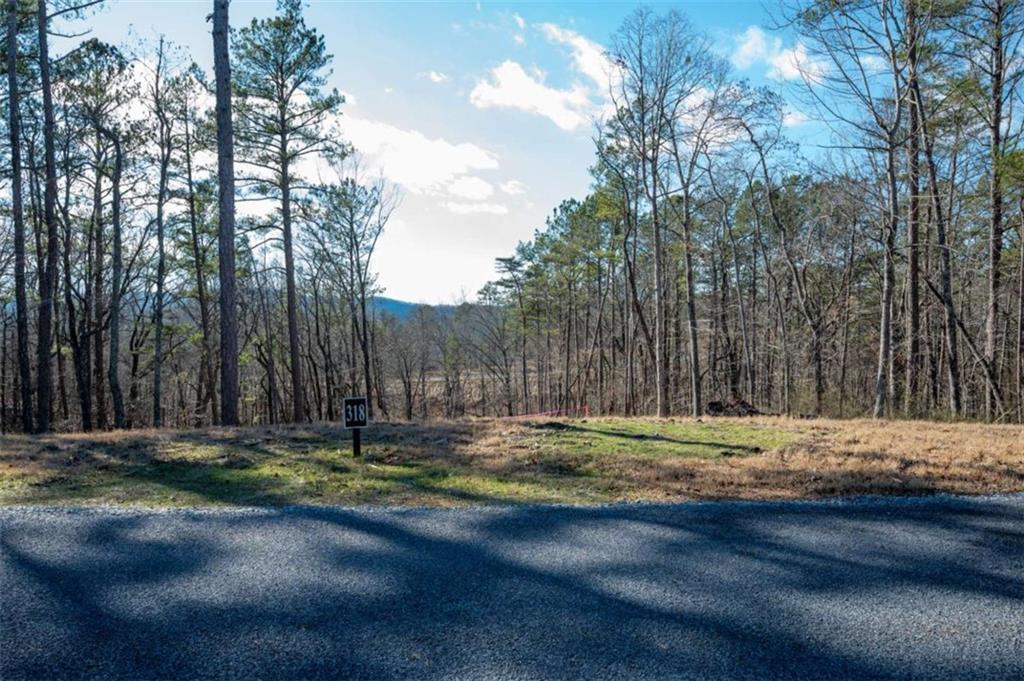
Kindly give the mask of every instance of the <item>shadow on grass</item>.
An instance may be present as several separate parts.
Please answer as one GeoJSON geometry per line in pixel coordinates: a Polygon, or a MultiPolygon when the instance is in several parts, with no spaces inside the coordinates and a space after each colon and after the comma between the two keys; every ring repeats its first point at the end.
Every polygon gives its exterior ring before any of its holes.
{"type": "Polygon", "coordinates": [[[602,435],[620,438],[638,442],[653,441],[688,447],[703,447],[727,450],[740,450],[750,454],[760,453],[764,451],[762,447],[709,440],[687,440],[669,437],[658,433],[640,433],[588,426],[585,427],[563,422],[540,422],[527,424],[534,429],[563,433],[572,433],[584,435],[602,435]]]}
{"type": "MultiPolygon", "coordinates": [[[[304,503],[424,503],[433,505],[474,504],[510,504],[568,500],[561,492],[561,478],[584,476],[559,454],[546,455],[533,465],[482,467],[463,447],[473,442],[473,425],[444,423],[408,425],[383,424],[364,434],[363,457],[354,460],[350,453],[351,431],[328,425],[296,426],[263,430],[251,428],[241,435],[233,432],[185,433],[170,440],[135,438],[101,452],[110,474],[123,480],[126,489],[136,488],[140,502],[153,490],[176,502],[266,506],[280,506],[304,503]]],[[[68,488],[59,484],[50,489],[42,485],[31,499],[36,503],[59,502],[68,488]]],[[[87,498],[88,486],[80,494],[87,498]]]]}
{"type": "Polygon", "coordinates": [[[434,483],[441,472],[467,472],[471,461],[463,446],[472,441],[473,426],[466,423],[409,425],[382,424],[364,433],[364,456],[356,461],[350,455],[351,432],[337,426],[325,424],[238,429],[214,429],[173,433],[125,433],[64,441],[54,438],[34,442],[24,437],[17,462],[42,473],[14,501],[37,504],[86,501],[90,499],[165,503],[168,499],[175,502],[278,506],[319,500],[327,489],[335,491],[334,502],[361,503],[378,501],[389,486],[407,493],[418,490],[440,497],[449,496],[452,502],[515,503],[512,497],[443,489],[434,483]]]}

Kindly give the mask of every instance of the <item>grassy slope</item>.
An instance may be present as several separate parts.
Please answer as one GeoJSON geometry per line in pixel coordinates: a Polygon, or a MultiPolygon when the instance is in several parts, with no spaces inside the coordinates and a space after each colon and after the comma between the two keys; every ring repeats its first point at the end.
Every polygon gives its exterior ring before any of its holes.
{"type": "Polygon", "coordinates": [[[618,500],[674,500],[692,498],[784,498],[873,493],[987,492],[1024,490],[1024,432],[1018,427],[908,423],[719,419],[703,421],[602,418],[558,421],[476,420],[422,424],[378,424],[365,432],[364,458],[352,460],[348,432],[330,425],[185,431],[147,431],[36,437],[0,436],[0,504],[66,504],[105,503],[156,505],[269,504],[299,503],[440,505],[530,502],[591,503],[618,500]]]}

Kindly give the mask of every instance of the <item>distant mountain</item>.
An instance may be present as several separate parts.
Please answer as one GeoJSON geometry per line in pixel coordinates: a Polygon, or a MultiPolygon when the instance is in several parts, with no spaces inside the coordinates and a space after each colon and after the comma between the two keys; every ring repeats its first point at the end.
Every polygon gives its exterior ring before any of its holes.
{"type": "Polygon", "coordinates": [[[416,308],[423,306],[429,307],[439,312],[447,314],[455,311],[455,306],[451,305],[428,305],[416,303],[380,296],[373,299],[372,304],[377,311],[388,314],[403,320],[409,317],[416,308]]]}
{"type": "MultiPolygon", "coordinates": [[[[369,305],[381,313],[387,314],[403,320],[411,316],[415,309],[419,307],[429,307],[437,312],[445,315],[454,313],[458,306],[447,304],[433,304],[415,303],[382,296],[373,298],[369,305]]],[[[129,293],[123,301],[124,306],[131,302],[133,295],[139,304],[145,302],[149,307],[153,304],[150,298],[144,298],[137,290],[129,293]]],[[[13,315],[15,311],[15,303],[12,299],[8,301],[0,301],[0,313],[13,315]]],[[[180,300],[175,303],[168,300],[167,311],[171,312],[176,306],[189,304],[187,300],[180,300]]]]}

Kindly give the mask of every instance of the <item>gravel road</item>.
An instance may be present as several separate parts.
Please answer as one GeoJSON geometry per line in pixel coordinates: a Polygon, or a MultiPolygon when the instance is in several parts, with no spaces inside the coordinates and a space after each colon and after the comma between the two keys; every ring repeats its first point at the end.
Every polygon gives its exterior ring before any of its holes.
{"type": "Polygon", "coordinates": [[[503,679],[616,678],[1024,678],[1024,495],[974,498],[869,499],[838,502],[716,503],[434,510],[297,508],[261,510],[0,509],[0,679],[329,678],[503,679]]]}

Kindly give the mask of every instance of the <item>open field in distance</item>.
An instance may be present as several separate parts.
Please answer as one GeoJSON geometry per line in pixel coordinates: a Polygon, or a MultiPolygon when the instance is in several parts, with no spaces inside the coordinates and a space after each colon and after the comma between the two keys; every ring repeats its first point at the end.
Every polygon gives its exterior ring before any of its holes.
{"type": "Polygon", "coordinates": [[[864,420],[720,419],[656,419],[594,418],[545,420],[473,419],[424,423],[380,423],[364,431],[363,458],[353,460],[349,432],[333,424],[178,431],[138,431],[42,436],[0,436],[0,504],[101,504],[163,506],[209,505],[370,504],[437,506],[543,502],[581,504],[617,501],[676,501],[692,499],[785,499],[876,494],[990,493],[1024,491],[1024,430],[1019,426],[864,420]]]}

